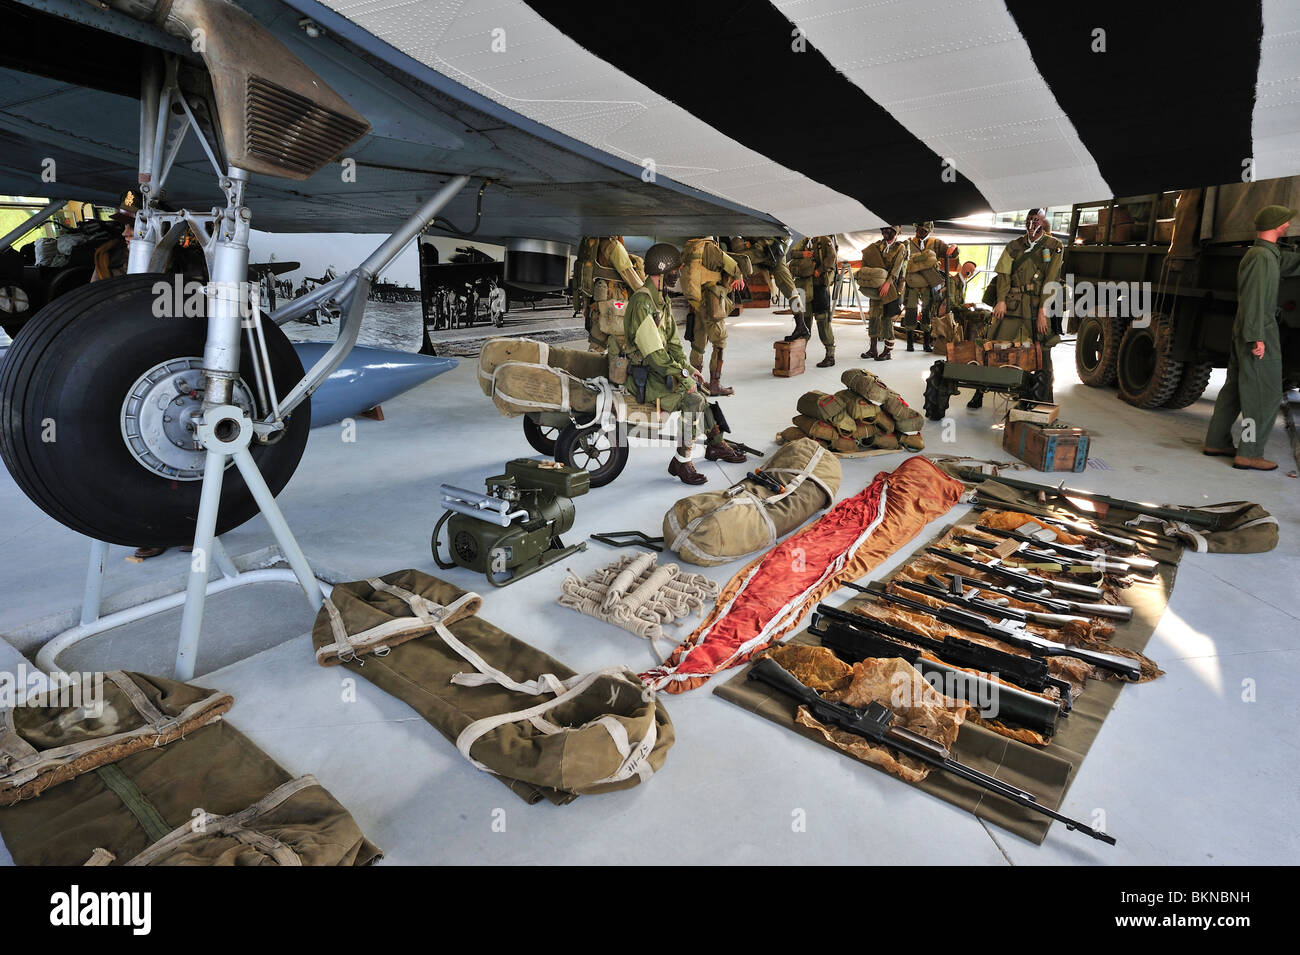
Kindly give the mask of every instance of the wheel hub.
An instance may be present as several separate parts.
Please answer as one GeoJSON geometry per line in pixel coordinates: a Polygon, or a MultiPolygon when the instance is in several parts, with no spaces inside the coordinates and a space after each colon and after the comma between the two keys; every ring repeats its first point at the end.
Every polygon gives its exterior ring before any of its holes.
{"type": "MultiPolygon", "coordinates": [[[[171,480],[196,481],[202,478],[207,453],[198,439],[198,426],[202,419],[203,392],[202,359],[197,357],[175,359],[158,364],[139,377],[129,391],[123,403],[121,415],[122,435],[130,453],[146,470],[171,480]]],[[[234,382],[232,402],[252,416],[254,408],[251,394],[242,380],[234,382]]]]}

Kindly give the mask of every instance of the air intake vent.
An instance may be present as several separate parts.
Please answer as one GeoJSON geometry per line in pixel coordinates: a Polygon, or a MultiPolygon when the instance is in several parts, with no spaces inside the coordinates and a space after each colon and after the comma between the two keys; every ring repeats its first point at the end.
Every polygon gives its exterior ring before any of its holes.
{"type": "Polygon", "coordinates": [[[249,156],[282,168],[292,178],[306,178],[332,160],[367,131],[367,124],[320,106],[309,99],[259,77],[250,75],[248,79],[245,120],[246,150],[249,156]]]}

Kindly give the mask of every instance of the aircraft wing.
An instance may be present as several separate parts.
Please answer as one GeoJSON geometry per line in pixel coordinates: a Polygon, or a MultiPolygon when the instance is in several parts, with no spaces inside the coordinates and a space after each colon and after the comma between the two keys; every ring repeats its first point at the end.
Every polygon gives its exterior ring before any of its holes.
{"type": "MultiPolygon", "coordinates": [[[[581,234],[805,233],[845,233],[893,222],[938,219],[1300,173],[1300,51],[1290,40],[1300,25],[1300,10],[1283,0],[1243,0],[1209,30],[1198,16],[1172,16],[1165,5],[1114,1],[1066,5],[1027,0],[925,0],[848,4],[840,0],[696,0],[649,15],[642,5],[528,0],[240,0],[247,9],[371,121],[374,130],[351,150],[357,181],[346,182],[332,165],[301,184],[255,179],[257,227],[285,231],[385,231],[450,172],[489,178],[478,236],[571,239],[581,234]]],[[[0,190],[49,195],[33,178],[43,158],[61,158],[59,183],[71,193],[109,197],[133,180],[135,117],[128,49],[135,43],[175,47],[178,41],[148,26],[74,0],[0,0],[0,7],[99,31],[117,53],[94,52],[108,62],[117,90],[84,90],[98,74],[56,40],[36,51],[12,35],[0,40],[0,190]]],[[[169,191],[174,203],[209,194],[210,173],[201,152],[189,151],[169,191]]],[[[463,229],[475,222],[475,190],[467,190],[444,215],[463,229]]]]}

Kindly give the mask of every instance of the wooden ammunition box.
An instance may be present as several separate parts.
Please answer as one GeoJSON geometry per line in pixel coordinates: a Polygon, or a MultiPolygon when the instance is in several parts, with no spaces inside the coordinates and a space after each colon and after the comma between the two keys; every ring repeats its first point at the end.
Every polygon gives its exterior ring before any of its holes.
{"type": "Polygon", "coordinates": [[[774,343],[775,355],[775,365],[772,375],[780,377],[791,377],[804,373],[807,339],[800,338],[792,341],[778,341],[774,343]]]}
{"type": "Polygon", "coordinates": [[[1015,366],[1025,371],[1035,371],[1041,369],[1038,346],[1033,343],[1018,344],[1010,342],[993,341],[984,343],[984,364],[991,367],[1015,366]]]}
{"type": "Polygon", "coordinates": [[[1004,420],[1003,449],[1040,471],[1065,471],[1080,472],[1085,469],[1090,440],[1088,432],[1084,429],[1060,425],[1045,426],[1033,422],[1004,420]]]}
{"type": "Polygon", "coordinates": [[[963,341],[961,342],[950,342],[946,344],[947,360],[964,364],[983,364],[983,350],[980,343],[973,341],[963,341]]]}

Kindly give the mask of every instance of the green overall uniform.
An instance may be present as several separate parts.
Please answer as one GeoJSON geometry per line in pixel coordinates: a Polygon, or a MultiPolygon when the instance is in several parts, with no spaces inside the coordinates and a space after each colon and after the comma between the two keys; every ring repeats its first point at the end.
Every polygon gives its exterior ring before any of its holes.
{"type": "Polygon", "coordinates": [[[1037,330],[1038,310],[1045,305],[1044,288],[1050,283],[1057,282],[1062,267],[1064,247],[1060,241],[1045,232],[1032,246],[1027,236],[1019,236],[1006,245],[996,267],[997,301],[1006,304],[1006,312],[1002,320],[995,320],[989,336],[991,340],[1040,343],[1042,365],[1050,387],[1054,381],[1050,349],[1061,339],[1050,326],[1045,334],[1037,330]]]}
{"type": "Polygon", "coordinates": [[[711,440],[720,435],[706,398],[697,388],[669,306],[661,291],[648,280],[632,297],[624,313],[625,351],[629,360],[629,386],[633,387],[638,375],[633,369],[646,368],[645,394],[635,396],[648,404],[656,404],[665,412],[682,411],[680,447],[688,448],[701,427],[711,440]]]}
{"type": "Polygon", "coordinates": [[[889,275],[890,290],[888,295],[872,300],[867,318],[869,337],[883,341],[886,348],[892,348],[894,337],[893,317],[899,313],[909,255],[906,243],[897,241],[887,250],[882,238],[862,250],[862,268],[883,268],[889,275]]]}
{"type": "MultiPolygon", "coordinates": [[[[903,316],[900,324],[905,331],[914,331],[919,326],[925,330],[931,326],[932,296],[932,289],[906,286],[904,295],[903,316]],[[917,310],[920,305],[920,318],[918,323],[917,310]]],[[[913,235],[905,241],[909,258],[922,254],[926,251],[934,251],[939,264],[935,267],[941,271],[945,270],[948,245],[932,234],[919,244],[913,235]]]]}
{"type": "MultiPolygon", "coordinates": [[[[723,359],[723,353],[727,340],[726,318],[712,319],[707,314],[702,302],[703,286],[700,294],[693,296],[686,287],[685,272],[695,260],[704,258],[703,249],[697,247],[698,240],[688,240],[683,251],[683,278],[680,285],[694,315],[691,342],[690,363],[697,369],[702,369],[704,354],[708,345],[712,342],[713,350],[710,362],[710,375],[715,378],[720,377],[723,359]]],[[[720,286],[724,294],[728,291],[731,283],[743,277],[743,271],[735,259],[714,242],[706,240],[720,258],[721,268],[705,274],[716,274],[720,277],[714,282],[706,283],[720,286]]]]}
{"type": "Polygon", "coordinates": [[[1237,277],[1238,306],[1233,326],[1226,380],[1217,398],[1205,440],[1206,446],[1221,449],[1232,448],[1231,426],[1240,414],[1244,424],[1237,455],[1243,458],[1262,458],[1282,400],[1282,366],[1277,308],[1280,278],[1300,275],[1300,253],[1283,250],[1273,243],[1257,239],[1240,261],[1237,277]],[[1252,354],[1253,342],[1264,341],[1265,353],[1261,360],[1252,354]],[[1252,430],[1254,440],[1246,440],[1252,430]]]}
{"type": "Polygon", "coordinates": [[[764,272],[770,290],[773,286],[788,300],[792,295],[796,286],[785,262],[776,252],[774,239],[765,237],[751,238],[733,237],[730,241],[732,252],[744,252],[750,256],[752,268],[764,272]]]}
{"type": "Polygon", "coordinates": [[[820,341],[831,355],[834,351],[835,341],[832,323],[832,306],[813,313],[813,295],[815,286],[820,285],[829,290],[835,278],[836,256],[833,241],[828,235],[811,238],[805,237],[795,244],[789,254],[789,267],[796,286],[801,291],[807,310],[815,321],[820,341]]]}

